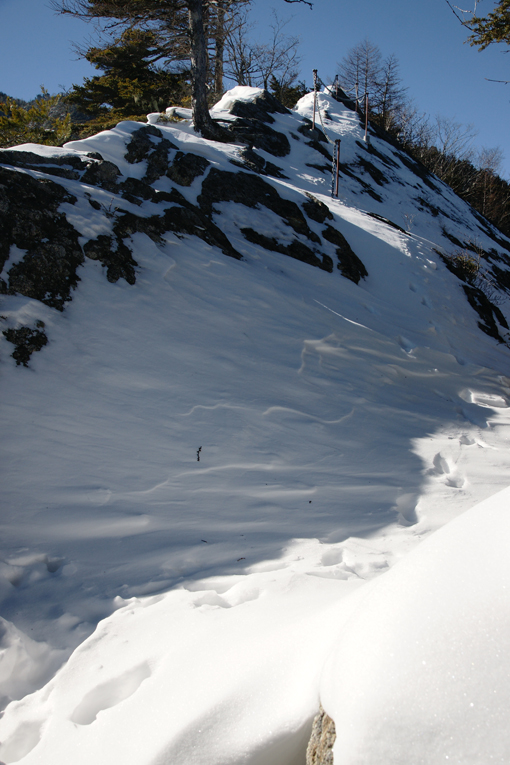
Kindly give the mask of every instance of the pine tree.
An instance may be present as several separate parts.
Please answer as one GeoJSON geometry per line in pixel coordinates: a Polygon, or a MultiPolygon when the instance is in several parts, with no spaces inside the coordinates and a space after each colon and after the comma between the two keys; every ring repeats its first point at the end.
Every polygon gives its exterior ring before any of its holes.
{"type": "Polygon", "coordinates": [[[474,17],[467,25],[473,32],[469,39],[471,44],[483,50],[493,43],[505,43],[510,46],[510,0],[501,0],[494,10],[485,17],[474,17]]]}
{"type": "Polygon", "coordinates": [[[274,76],[272,76],[270,84],[270,91],[280,102],[284,106],[291,108],[296,104],[298,100],[308,93],[308,90],[304,82],[299,82],[295,85],[291,82],[285,82],[285,80],[279,80],[274,76]]]}
{"type": "Polygon", "coordinates": [[[160,111],[175,102],[179,102],[185,94],[187,71],[171,72],[158,67],[158,63],[164,55],[165,41],[160,39],[155,30],[127,29],[119,37],[103,47],[92,47],[85,53],[85,58],[99,70],[103,71],[102,75],[87,79],[79,86],[75,85],[70,93],[66,96],[66,101],[77,105],[84,114],[94,118],[97,125],[114,123],[122,119],[145,116],[149,111],[160,111]]]}
{"type": "MultiPolygon", "coordinates": [[[[211,13],[217,14],[217,3],[210,0],[55,0],[61,12],[71,14],[88,20],[103,19],[107,21],[106,31],[115,35],[112,47],[122,38],[118,31],[135,30],[145,32],[151,31],[156,35],[160,61],[167,63],[185,60],[190,73],[191,87],[191,101],[195,131],[204,133],[214,131],[214,126],[209,114],[207,81],[209,68],[208,64],[206,30],[209,5],[215,6],[211,13]]],[[[224,0],[223,9],[239,2],[246,2],[246,0],[224,0]]],[[[218,81],[221,76],[218,68],[218,81]]]]}
{"type": "Polygon", "coordinates": [[[60,115],[57,108],[61,100],[60,95],[50,96],[43,87],[42,94],[29,105],[23,107],[14,99],[7,97],[5,102],[0,102],[0,144],[2,148],[28,143],[37,143],[47,145],[59,146],[69,139],[71,132],[70,115],[60,115]]]}
{"type": "MultiPolygon", "coordinates": [[[[215,28],[220,36],[224,19],[219,11],[228,12],[234,5],[247,3],[251,0],[53,0],[54,7],[61,12],[89,20],[98,19],[107,20],[107,31],[117,31],[126,29],[153,30],[165,43],[166,61],[189,60],[191,80],[193,124],[196,131],[212,136],[220,131],[213,123],[209,113],[207,84],[209,78],[207,25],[209,17],[216,16],[215,28]]],[[[218,47],[215,69],[216,88],[222,78],[222,67],[219,62],[222,49],[220,40],[218,47]]],[[[287,3],[302,3],[311,7],[309,0],[283,0],[287,3]]]]}

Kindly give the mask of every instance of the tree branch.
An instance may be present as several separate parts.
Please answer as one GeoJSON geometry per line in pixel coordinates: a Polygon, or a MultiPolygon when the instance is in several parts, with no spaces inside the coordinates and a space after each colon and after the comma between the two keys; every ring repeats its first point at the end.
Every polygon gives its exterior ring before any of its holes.
{"type": "Polygon", "coordinates": [[[290,3],[302,3],[308,5],[310,9],[313,9],[313,3],[309,2],[307,1],[309,0],[284,0],[285,2],[290,3]]]}

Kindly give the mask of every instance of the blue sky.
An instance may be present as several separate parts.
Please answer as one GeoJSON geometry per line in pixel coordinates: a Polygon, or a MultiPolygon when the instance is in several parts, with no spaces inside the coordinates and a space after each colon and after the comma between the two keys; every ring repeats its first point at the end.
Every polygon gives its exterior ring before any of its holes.
{"type": "MultiPolygon", "coordinates": [[[[431,115],[442,114],[464,124],[473,124],[478,132],[475,142],[477,146],[500,147],[505,155],[503,175],[510,179],[510,87],[486,79],[510,79],[509,57],[504,55],[502,45],[480,52],[464,43],[466,33],[443,0],[315,0],[312,12],[304,5],[289,5],[280,0],[254,0],[253,10],[261,39],[272,8],[276,8],[281,17],[293,17],[286,31],[301,38],[302,79],[311,84],[313,68],[317,68],[323,80],[336,73],[338,63],[348,50],[366,37],[379,46],[384,56],[394,53],[398,58],[404,83],[419,109],[431,115]]],[[[56,15],[46,0],[0,0],[0,90],[16,97],[30,99],[38,93],[42,84],[51,92],[56,92],[96,72],[87,62],[78,60],[72,48],[72,42],[84,44],[93,32],[92,27],[82,21],[56,15]]],[[[485,14],[494,7],[494,0],[482,0],[478,11],[485,14]]]]}

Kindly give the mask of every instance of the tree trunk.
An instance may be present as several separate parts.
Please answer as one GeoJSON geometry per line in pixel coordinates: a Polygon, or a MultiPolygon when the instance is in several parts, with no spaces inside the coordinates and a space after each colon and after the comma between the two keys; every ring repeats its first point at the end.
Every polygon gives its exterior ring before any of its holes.
{"type": "Polygon", "coordinates": [[[203,23],[203,0],[188,0],[191,69],[192,87],[192,118],[195,131],[203,134],[211,130],[213,124],[209,113],[206,82],[207,70],[207,51],[203,23]]]}
{"type": "Polygon", "coordinates": [[[222,3],[220,1],[217,6],[217,22],[215,46],[215,60],[214,83],[215,91],[218,96],[223,93],[223,71],[224,49],[224,37],[225,11],[222,3]]]}

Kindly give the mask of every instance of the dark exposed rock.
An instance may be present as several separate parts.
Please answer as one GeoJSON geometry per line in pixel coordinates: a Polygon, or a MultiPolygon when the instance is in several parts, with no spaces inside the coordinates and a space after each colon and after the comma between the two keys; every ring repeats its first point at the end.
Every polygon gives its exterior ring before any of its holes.
{"type": "Polygon", "coordinates": [[[492,265],[492,270],[496,282],[499,287],[504,290],[508,293],[510,293],[510,270],[505,270],[496,265],[492,265]]]}
{"type": "Polygon", "coordinates": [[[153,183],[167,172],[169,164],[168,159],[168,152],[175,147],[170,140],[162,139],[159,143],[150,153],[147,158],[147,169],[143,180],[149,184],[153,183]]]}
{"type": "MultiPolygon", "coordinates": [[[[9,328],[3,331],[3,334],[9,342],[15,345],[15,349],[11,355],[16,361],[16,365],[21,365],[28,366],[28,362],[32,353],[40,350],[48,341],[46,334],[42,329],[34,329],[24,326],[16,329],[9,328]]],[[[44,328],[44,322],[38,321],[37,326],[44,328]]]]}
{"type": "MultiPolygon", "coordinates": [[[[508,252],[510,252],[510,242],[508,238],[496,230],[495,230],[493,226],[486,221],[486,225],[485,232],[493,241],[508,252]]],[[[472,210],[473,214],[480,220],[485,220],[481,215],[476,213],[476,211],[472,210]]]]}
{"type": "Polygon", "coordinates": [[[241,231],[247,240],[268,250],[281,253],[308,264],[329,272],[333,272],[333,263],[330,257],[326,255],[314,252],[311,248],[298,240],[294,239],[289,245],[285,245],[273,238],[261,234],[250,228],[243,228],[241,231]]]}
{"type": "MultiPolygon", "coordinates": [[[[274,119],[270,114],[277,113],[288,114],[288,110],[273,96],[268,91],[264,91],[252,101],[248,102],[238,100],[233,102],[228,111],[239,119],[225,124],[222,128],[217,123],[218,136],[212,135],[215,140],[230,142],[236,141],[247,144],[250,148],[255,147],[273,155],[277,157],[285,157],[290,151],[290,144],[286,135],[268,126],[274,123],[274,119]]],[[[276,174],[270,172],[266,169],[267,174],[276,174]]],[[[256,168],[257,173],[262,169],[256,168]]]]}
{"type": "Polygon", "coordinates": [[[288,177],[283,173],[282,169],[273,163],[266,161],[264,169],[264,174],[281,179],[287,179],[288,177]]]}
{"type": "MultiPolygon", "coordinates": [[[[498,324],[508,330],[508,324],[502,312],[491,300],[480,287],[477,280],[479,268],[475,259],[470,260],[462,257],[449,256],[439,250],[435,250],[451,273],[452,273],[463,282],[462,286],[470,305],[477,313],[481,319],[478,323],[479,328],[485,333],[501,342],[505,342],[498,329],[498,324]]],[[[506,290],[505,284],[501,283],[497,285],[506,290]]],[[[494,271],[499,270],[497,266],[493,266],[494,271]]],[[[510,285],[510,278],[506,281],[510,285]]],[[[492,287],[492,283],[487,285],[492,287]]]]}
{"type": "Polygon", "coordinates": [[[383,202],[383,198],[363,179],[358,175],[354,173],[344,164],[340,163],[339,168],[340,173],[344,175],[357,182],[362,188],[362,193],[365,193],[371,196],[372,198],[381,203],[383,202]]]}
{"type": "MultiPolygon", "coordinates": [[[[177,189],[172,189],[171,193],[163,192],[166,201],[173,204],[165,209],[162,215],[143,217],[130,213],[125,212],[117,217],[114,227],[114,232],[118,242],[122,241],[137,232],[146,234],[156,243],[160,244],[163,234],[170,231],[178,235],[185,234],[198,237],[210,245],[219,247],[225,255],[238,259],[242,259],[241,254],[236,251],[226,236],[201,209],[187,201],[177,189]]],[[[133,265],[137,264],[132,260],[133,265]]]]}
{"type": "Polygon", "coordinates": [[[340,232],[328,224],[322,234],[325,239],[336,246],[336,252],[339,262],[336,267],[341,271],[343,276],[358,284],[361,278],[366,278],[368,273],[363,263],[360,259],[353,251],[346,239],[340,232]]]}
{"type": "Polygon", "coordinates": [[[163,216],[165,231],[172,231],[177,234],[184,233],[191,235],[197,236],[208,244],[220,248],[225,255],[239,260],[243,257],[237,252],[223,232],[208,218],[197,208],[193,206],[189,208],[175,206],[166,210],[163,216]]]}
{"type": "Polygon", "coordinates": [[[420,196],[421,197],[417,197],[416,201],[420,204],[422,208],[424,207],[428,209],[433,216],[433,217],[437,217],[441,211],[438,207],[432,204],[424,198],[420,196]]]}
{"type": "Polygon", "coordinates": [[[70,300],[70,293],[79,280],[77,269],[83,262],[83,253],[78,240],[79,234],[68,222],[64,213],[56,211],[63,202],[74,204],[77,200],[61,186],[48,179],[41,180],[24,173],[0,166],[0,260],[2,268],[9,256],[10,248],[13,244],[26,252],[22,260],[11,266],[4,290],[10,293],[19,293],[39,300],[62,311],[66,301],[70,300]]]}
{"type": "Polygon", "coordinates": [[[99,187],[113,192],[117,192],[117,182],[120,172],[118,168],[115,164],[108,161],[103,160],[91,163],[87,168],[81,178],[82,182],[90,185],[99,187]]]}
{"type": "Polygon", "coordinates": [[[184,153],[180,151],[175,155],[172,165],[168,169],[166,174],[171,180],[179,185],[187,187],[191,185],[196,178],[202,175],[210,164],[206,158],[192,153],[184,153]]]}
{"type": "Polygon", "coordinates": [[[290,153],[290,144],[286,135],[275,130],[257,119],[240,118],[229,124],[227,129],[231,141],[237,140],[265,151],[270,154],[276,157],[284,157],[290,153]]]}
{"type": "Polygon", "coordinates": [[[46,242],[32,247],[30,251],[25,254],[23,260],[13,265],[8,274],[8,293],[18,293],[39,300],[49,306],[63,311],[65,302],[71,299],[70,295],[71,289],[76,288],[79,278],[76,273],[77,267],[83,263],[83,256],[79,248],[70,253],[64,245],[54,242],[46,242]]]}
{"type": "Polygon", "coordinates": [[[280,167],[266,160],[258,154],[250,147],[245,147],[239,151],[240,161],[236,160],[229,160],[235,165],[244,169],[261,174],[283,179],[288,178],[284,174],[280,167]]]}
{"type": "Polygon", "coordinates": [[[409,235],[407,231],[402,227],[390,220],[376,213],[368,212],[367,214],[371,217],[377,220],[386,224],[404,234],[409,235]]]}
{"type": "MultiPolygon", "coordinates": [[[[357,145],[365,150],[370,154],[375,157],[384,164],[388,167],[397,168],[398,170],[398,163],[394,160],[385,154],[377,150],[372,142],[367,142],[362,144],[358,141],[355,141],[357,145]]],[[[388,135],[384,130],[384,139],[386,139],[388,135]]]]}
{"type": "Polygon", "coordinates": [[[309,167],[313,169],[315,169],[324,174],[331,174],[332,170],[332,168],[331,164],[329,165],[320,165],[313,163],[305,163],[307,167],[309,167]]]}
{"type": "Polygon", "coordinates": [[[438,187],[433,181],[434,177],[423,164],[409,155],[401,151],[397,152],[398,157],[404,166],[417,176],[427,187],[436,192],[440,193],[440,189],[438,187]]]}
{"type": "Polygon", "coordinates": [[[91,198],[89,194],[85,194],[91,207],[96,210],[100,210],[101,209],[101,205],[98,201],[91,198]]]}
{"type": "Polygon", "coordinates": [[[247,146],[240,150],[239,153],[240,161],[236,160],[231,160],[232,163],[247,170],[261,174],[264,174],[264,169],[266,164],[265,160],[250,147],[247,146]]]}
{"type": "Polygon", "coordinates": [[[298,234],[304,235],[313,242],[320,243],[319,237],[309,228],[304,216],[297,204],[280,196],[274,187],[256,175],[241,172],[233,173],[212,168],[202,184],[202,191],[198,198],[199,205],[208,216],[214,212],[214,204],[221,202],[228,201],[239,203],[251,208],[255,208],[259,205],[266,207],[280,217],[298,234]]]}
{"type": "Polygon", "coordinates": [[[156,193],[149,184],[135,178],[129,177],[118,187],[121,191],[121,196],[128,201],[141,206],[142,201],[152,200],[150,201],[156,201],[156,193]]]}
{"type": "MultiPolygon", "coordinates": [[[[80,157],[74,154],[59,154],[55,156],[46,156],[27,151],[7,149],[2,149],[0,152],[0,163],[7,165],[25,168],[29,166],[35,169],[37,166],[44,166],[37,168],[47,173],[47,165],[66,166],[79,170],[84,170],[89,164],[80,157]]],[[[89,154],[86,156],[95,159],[102,159],[101,155],[95,155],[89,154]]]]}
{"type": "Polygon", "coordinates": [[[121,236],[116,231],[114,226],[115,237],[104,235],[99,235],[96,240],[91,240],[84,245],[84,251],[87,257],[91,259],[100,261],[107,271],[107,278],[109,282],[114,283],[123,278],[131,285],[135,284],[136,280],[135,268],[137,264],[133,258],[130,250],[124,242],[121,236]]]}
{"type": "Polygon", "coordinates": [[[369,174],[372,179],[380,186],[382,186],[388,183],[388,180],[384,174],[374,165],[363,157],[360,157],[356,164],[357,167],[361,167],[365,172],[369,174]]]}
{"type": "Polygon", "coordinates": [[[486,254],[487,259],[492,260],[496,262],[502,262],[509,266],[510,266],[510,257],[503,253],[499,252],[494,248],[490,248],[486,254]]]}
{"type": "Polygon", "coordinates": [[[307,216],[312,220],[321,224],[327,219],[332,220],[334,217],[326,204],[322,202],[310,193],[306,193],[308,201],[303,203],[302,206],[307,216]]]}
{"type": "Polygon", "coordinates": [[[310,140],[313,140],[327,144],[328,141],[322,130],[320,130],[317,126],[313,127],[312,121],[305,117],[303,119],[303,124],[298,127],[298,132],[306,137],[310,140]]]}
{"type": "Polygon", "coordinates": [[[177,151],[177,146],[167,139],[163,137],[162,131],[152,125],[144,125],[133,132],[124,157],[129,163],[135,164],[147,159],[147,170],[144,179],[145,183],[152,183],[166,173],[168,166],[168,151],[172,149],[177,151]]]}
{"type": "Polygon", "coordinates": [[[306,765],[334,765],[333,748],[336,738],[336,731],[334,722],[325,712],[321,705],[319,711],[313,721],[312,732],[307,749],[306,756],[306,765]]]}
{"type": "Polygon", "coordinates": [[[253,119],[271,124],[275,121],[271,116],[272,113],[288,114],[289,110],[285,107],[271,94],[266,89],[251,102],[239,101],[235,101],[229,110],[230,113],[236,116],[244,118],[253,119]]]}
{"type": "Polygon", "coordinates": [[[317,126],[313,127],[311,121],[307,118],[303,118],[305,123],[298,128],[298,132],[307,138],[306,144],[318,152],[329,161],[332,162],[332,156],[324,144],[328,145],[328,140],[324,133],[317,126]]]}
{"type": "Polygon", "coordinates": [[[0,164],[36,171],[70,180],[81,180],[85,183],[112,191],[116,190],[117,179],[120,174],[119,169],[112,163],[104,160],[99,153],[89,153],[86,159],[74,154],[61,154],[54,156],[44,156],[30,152],[10,150],[0,150],[0,164]]]}
{"type": "Polygon", "coordinates": [[[162,139],[163,135],[159,129],[152,125],[143,125],[132,133],[124,158],[131,164],[135,164],[140,162],[147,158],[149,152],[155,148],[155,142],[151,140],[151,136],[162,139]]]}
{"type": "Polygon", "coordinates": [[[498,324],[507,330],[509,328],[504,316],[499,308],[493,304],[485,294],[479,288],[463,284],[463,289],[471,306],[478,314],[481,320],[478,323],[479,328],[488,335],[496,339],[501,342],[505,341],[501,335],[498,329],[498,324]]]}
{"type": "Polygon", "coordinates": [[[452,234],[443,226],[441,230],[444,237],[448,239],[452,244],[461,249],[465,249],[465,244],[452,234]]]}
{"type": "Polygon", "coordinates": [[[89,164],[78,156],[72,154],[49,157],[26,151],[4,149],[0,151],[0,163],[6,165],[32,170],[41,171],[48,174],[73,180],[79,179],[82,172],[86,170],[89,164]]]}

